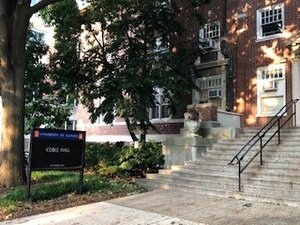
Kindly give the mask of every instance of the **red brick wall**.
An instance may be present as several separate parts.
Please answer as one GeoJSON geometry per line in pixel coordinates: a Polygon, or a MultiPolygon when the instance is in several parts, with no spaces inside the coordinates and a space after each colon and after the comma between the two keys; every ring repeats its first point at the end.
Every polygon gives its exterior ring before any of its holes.
{"type": "MultiPolygon", "coordinates": [[[[105,126],[97,125],[89,125],[84,127],[88,135],[92,136],[97,135],[129,135],[128,130],[126,125],[110,125],[105,126]]],[[[162,123],[158,124],[154,124],[154,125],[157,130],[151,129],[148,132],[148,134],[178,134],[183,126],[183,123],[162,123]]]]}
{"type": "Polygon", "coordinates": [[[217,121],[217,106],[201,106],[200,104],[200,109],[201,117],[202,121],[217,121]]]}
{"type": "MultiPolygon", "coordinates": [[[[77,109],[78,120],[77,123],[77,129],[82,130],[86,130],[87,134],[87,136],[106,135],[129,135],[129,133],[127,127],[124,122],[125,121],[120,118],[114,121],[120,124],[112,125],[100,124],[94,123],[93,125],[89,119],[89,115],[86,109],[80,104],[77,109]]],[[[180,130],[183,126],[183,122],[174,122],[170,123],[164,122],[166,123],[161,123],[153,124],[155,127],[157,131],[153,130],[155,129],[150,129],[148,133],[151,134],[179,134],[180,130]]]]}
{"type": "MultiPolygon", "coordinates": [[[[292,0],[258,0],[248,1],[244,0],[234,1],[229,0],[225,1],[217,0],[219,1],[212,1],[208,4],[200,8],[200,12],[208,22],[219,20],[221,23],[221,30],[225,28],[223,21],[223,14],[226,1],[227,7],[226,24],[227,30],[221,38],[225,43],[226,48],[225,53],[232,61],[233,65],[234,87],[232,91],[234,92],[234,111],[243,114],[243,125],[248,126],[260,127],[265,124],[269,118],[256,117],[257,111],[257,97],[256,80],[257,76],[256,71],[258,67],[266,66],[272,63],[280,63],[280,59],[287,59],[286,66],[286,103],[292,98],[291,71],[290,53],[289,49],[285,44],[286,38],[280,38],[264,41],[257,41],[257,34],[256,17],[257,10],[266,6],[280,3],[284,3],[284,15],[285,33],[294,35],[299,32],[300,24],[300,1],[292,0]],[[246,13],[246,17],[242,19],[237,19],[237,14],[246,13]],[[268,55],[262,48],[267,48],[274,54],[268,55]]],[[[193,25],[199,29],[199,25],[194,22],[186,25],[190,30],[197,30],[190,27],[193,25]]],[[[206,59],[201,60],[206,62],[213,59],[208,55],[206,59]]]]}
{"type": "MultiPolygon", "coordinates": [[[[285,28],[287,32],[295,32],[296,28],[300,28],[299,12],[300,2],[287,0],[285,1],[251,1],[251,5],[247,5],[246,1],[228,1],[228,8],[234,10],[229,10],[227,17],[232,18],[228,23],[228,37],[230,49],[230,54],[233,58],[234,66],[234,74],[235,110],[244,115],[244,119],[243,123],[247,126],[262,126],[269,118],[256,118],[256,106],[257,102],[256,85],[256,69],[259,67],[266,66],[272,63],[280,63],[280,58],[288,58],[290,55],[289,49],[284,44],[286,38],[279,38],[266,41],[257,41],[256,28],[256,15],[257,9],[262,8],[270,4],[285,3],[284,9],[285,23],[285,28]],[[236,20],[233,19],[236,13],[241,13],[243,12],[247,13],[246,19],[236,20]],[[263,50],[263,48],[268,48],[275,54],[268,56],[263,50]]],[[[291,79],[291,62],[286,62],[286,101],[288,101],[292,98],[291,79]]]]}
{"type": "MultiPolygon", "coordinates": [[[[285,39],[283,38],[266,41],[257,41],[256,20],[256,15],[257,9],[273,4],[284,2],[285,6],[284,12],[285,26],[287,33],[295,34],[300,28],[300,0],[254,0],[250,1],[242,0],[214,0],[200,8],[199,11],[206,21],[211,22],[216,21],[220,21],[221,27],[222,40],[225,44],[223,51],[231,60],[233,64],[233,71],[234,81],[233,90],[226,90],[234,92],[234,111],[243,114],[242,121],[243,125],[248,126],[259,127],[265,124],[270,118],[261,118],[256,117],[257,94],[256,85],[256,80],[257,76],[256,71],[258,67],[266,66],[278,59],[271,58],[266,55],[262,49],[264,46],[273,50],[276,56],[287,58],[286,69],[286,101],[289,101],[292,97],[290,52],[285,45],[285,39]],[[237,20],[236,14],[246,13],[247,17],[237,20]],[[226,18],[224,18],[224,13],[227,8],[226,18]],[[227,7],[224,3],[227,2],[227,7]]],[[[87,114],[84,109],[79,107],[79,111],[82,113],[78,122],[79,129],[85,127],[88,135],[129,135],[125,125],[109,126],[91,125],[87,114]]],[[[189,13],[186,7],[181,7],[182,15],[179,19],[186,28],[185,36],[181,42],[192,48],[198,49],[198,42],[199,22],[195,19],[191,18],[187,19],[189,13]]],[[[181,123],[163,123],[155,125],[162,134],[173,134],[178,133],[183,124],[181,123]]],[[[173,117],[176,119],[181,118],[185,110],[185,105],[191,104],[191,96],[185,96],[181,106],[177,108],[177,114],[173,117]]],[[[213,110],[204,108],[202,111],[203,120],[216,120],[217,113],[213,110]]],[[[202,59],[202,62],[212,61],[216,59],[215,52],[202,59]]],[[[148,133],[155,133],[152,129],[148,133]]]]}
{"type": "MultiPolygon", "coordinates": [[[[216,105],[214,104],[206,103],[208,104],[198,104],[194,105],[198,112],[199,110],[200,114],[200,117],[202,121],[217,121],[217,113],[218,109],[216,105]]],[[[190,105],[186,107],[189,108],[193,107],[193,105],[190,105]]]]}

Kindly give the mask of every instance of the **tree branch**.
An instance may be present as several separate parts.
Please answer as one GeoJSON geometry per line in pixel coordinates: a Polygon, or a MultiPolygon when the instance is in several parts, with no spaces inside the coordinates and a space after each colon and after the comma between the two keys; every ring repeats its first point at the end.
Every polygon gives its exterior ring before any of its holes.
{"type": "MultiPolygon", "coordinates": [[[[97,37],[94,30],[91,31],[91,32],[95,40],[101,48],[103,51],[104,49],[104,42],[103,42],[101,43],[97,37]],[[103,43],[103,45],[101,44],[103,43]]],[[[102,34],[102,31],[101,32],[102,34]]],[[[103,38],[103,35],[102,36],[103,38]]]]}
{"type": "Polygon", "coordinates": [[[61,1],[62,0],[43,0],[39,2],[31,7],[30,8],[28,12],[30,16],[35,13],[51,4],[61,1]]]}

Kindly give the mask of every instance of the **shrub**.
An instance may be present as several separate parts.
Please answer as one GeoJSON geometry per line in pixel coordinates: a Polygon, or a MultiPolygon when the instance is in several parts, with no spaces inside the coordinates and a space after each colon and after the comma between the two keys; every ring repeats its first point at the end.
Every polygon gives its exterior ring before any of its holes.
{"type": "Polygon", "coordinates": [[[146,172],[158,172],[158,169],[162,167],[164,164],[164,157],[162,153],[162,147],[160,143],[150,142],[142,144],[140,148],[129,147],[126,151],[123,152],[120,159],[120,168],[124,170],[128,173],[132,175],[137,175],[144,176],[146,172]]]}
{"type": "Polygon", "coordinates": [[[109,176],[113,174],[117,173],[118,168],[117,162],[119,161],[120,155],[122,151],[123,143],[118,143],[114,144],[104,143],[105,144],[99,143],[88,143],[86,144],[85,155],[85,163],[86,169],[87,169],[93,172],[97,172],[101,174],[102,175],[109,176]]]}
{"type": "Polygon", "coordinates": [[[137,149],[133,147],[125,147],[119,143],[114,145],[107,143],[103,144],[97,143],[88,143],[86,146],[85,161],[86,159],[86,168],[92,172],[96,172],[103,176],[112,177],[118,176],[122,177],[130,175],[131,176],[144,176],[146,172],[157,172],[164,164],[164,157],[162,153],[162,147],[160,143],[150,142],[142,144],[140,148],[137,149]]]}

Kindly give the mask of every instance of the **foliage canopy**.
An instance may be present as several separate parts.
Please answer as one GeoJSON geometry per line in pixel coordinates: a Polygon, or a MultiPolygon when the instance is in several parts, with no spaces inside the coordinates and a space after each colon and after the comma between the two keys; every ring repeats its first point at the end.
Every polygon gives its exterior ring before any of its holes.
{"type": "Polygon", "coordinates": [[[82,53],[82,67],[87,81],[82,87],[83,102],[87,107],[94,122],[101,113],[106,123],[111,123],[115,117],[121,117],[125,119],[133,140],[137,140],[134,132],[138,127],[144,135],[151,126],[149,118],[149,108],[153,108],[157,104],[167,103],[175,114],[175,105],[181,103],[182,94],[190,91],[193,82],[191,74],[192,60],[186,60],[192,57],[187,50],[179,46],[180,36],[184,30],[176,18],[180,11],[172,0],[170,4],[162,0],[145,1],[127,0],[90,0],[90,6],[85,13],[86,19],[86,32],[85,41],[86,45],[82,53]],[[157,102],[156,96],[158,87],[164,91],[164,97],[163,102],[157,102]]]}

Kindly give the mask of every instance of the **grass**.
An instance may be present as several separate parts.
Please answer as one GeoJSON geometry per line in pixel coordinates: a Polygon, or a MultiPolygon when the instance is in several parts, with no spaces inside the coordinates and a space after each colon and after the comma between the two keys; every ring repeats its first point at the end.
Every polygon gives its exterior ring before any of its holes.
{"type": "MultiPolygon", "coordinates": [[[[79,172],[68,172],[50,171],[45,172],[32,172],[32,179],[34,184],[31,189],[31,201],[34,202],[49,200],[58,198],[69,194],[73,194],[77,191],[79,179],[79,172]]],[[[94,174],[84,174],[83,198],[85,194],[97,193],[101,193],[103,195],[111,195],[119,193],[126,193],[129,195],[135,193],[139,193],[144,190],[134,184],[124,180],[110,180],[94,174]]],[[[0,197],[0,206],[10,211],[14,211],[16,207],[22,203],[23,207],[30,207],[30,204],[26,203],[24,198],[25,188],[23,187],[18,187],[10,190],[4,195],[0,197]]]]}

